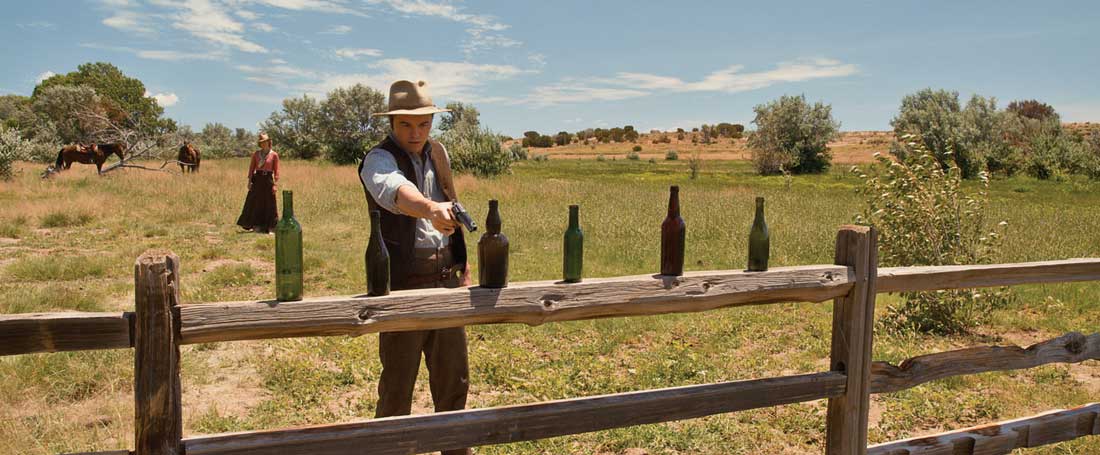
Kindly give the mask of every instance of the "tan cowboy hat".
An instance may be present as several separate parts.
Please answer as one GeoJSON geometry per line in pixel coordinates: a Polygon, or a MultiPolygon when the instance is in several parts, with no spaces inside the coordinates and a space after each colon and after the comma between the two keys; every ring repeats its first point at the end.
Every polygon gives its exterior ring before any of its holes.
{"type": "Polygon", "coordinates": [[[390,88],[387,112],[373,114],[370,116],[409,115],[423,115],[444,112],[450,112],[450,109],[440,108],[434,105],[427,88],[427,83],[421,80],[415,83],[405,80],[400,80],[393,83],[390,88]]]}
{"type": "Polygon", "coordinates": [[[257,145],[262,147],[263,142],[271,142],[271,140],[267,133],[261,132],[258,137],[257,144],[257,145]]]}

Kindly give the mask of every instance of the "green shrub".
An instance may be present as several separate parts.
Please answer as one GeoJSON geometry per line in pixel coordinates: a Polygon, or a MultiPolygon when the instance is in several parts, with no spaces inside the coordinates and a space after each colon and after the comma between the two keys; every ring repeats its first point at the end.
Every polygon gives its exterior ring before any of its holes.
{"type": "Polygon", "coordinates": [[[840,124],[831,117],[831,106],[820,102],[811,105],[807,103],[804,95],[790,96],[785,95],[776,100],[754,107],[757,130],[749,139],[748,145],[752,150],[754,163],[758,173],[763,175],[779,173],[782,168],[797,174],[806,173],[822,173],[828,169],[832,158],[826,144],[837,136],[840,124]]]}
{"type": "MultiPolygon", "coordinates": [[[[865,180],[860,192],[866,198],[867,206],[857,222],[875,226],[879,233],[878,239],[880,266],[922,266],[990,263],[1001,247],[1006,224],[1002,222],[993,228],[987,224],[986,215],[988,202],[983,189],[969,194],[962,186],[962,177],[959,168],[949,161],[947,169],[943,169],[934,155],[915,143],[909,143],[910,153],[904,161],[893,161],[876,153],[877,162],[868,173],[859,175],[865,180]]],[[[881,323],[888,329],[946,334],[963,332],[985,321],[992,310],[1006,305],[1013,295],[1006,289],[988,290],[957,290],[903,293],[903,303],[889,307],[881,323]]],[[[980,176],[983,187],[989,182],[983,172],[980,176]]]]}
{"type": "Polygon", "coordinates": [[[642,146],[638,145],[636,145],[632,147],[632,151],[637,152],[638,152],[642,151],[642,146]]]}
{"type": "Polygon", "coordinates": [[[484,128],[453,128],[441,136],[440,140],[448,150],[452,161],[452,167],[455,172],[472,174],[480,178],[492,177],[503,174],[509,173],[513,159],[512,152],[503,150],[501,144],[499,136],[484,128]]]}
{"type": "Polygon", "coordinates": [[[651,157],[648,161],[652,164],[656,164],[657,162],[657,160],[656,159],[651,157]]]}
{"type": "Polygon", "coordinates": [[[598,162],[602,162],[606,161],[606,157],[602,154],[598,154],[600,155],[597,155],[596,159],[598,162]]]}
{"type": "Polygon", "coordinates": [[[536,162],[542,162],[550,160],[548,154],[537,154],[533,155],[532,160],[536,162]]]}
{"type": "Polygon", "coordinates": [[[9,180],[13,178],[14,174],[14,162],[20,160],[26,159],[24,150],[28,141],[23,140],[18,130],[17,130],[0,125],[0,180],[9,180]]]}
{"type": "Polygon", "coordinates": [[[639,160],[640,156],[637,152],[633,151],[626,155],[627,159],[632,160],[639,160]]]}
{"type": "Polygon", "coordinates": [[[702,160],[700,155],[696,152],[691,155],[688,160],[688,166],[690,173],[690,178],[695,179],[697,178],[702,169],[702,160]]]}
{"type": "Polygon", "coordinates": [[[522,161],[528,159],[528,149],[524,147],[518,143],[514,143],[509,147],[509,151],[512,157],[513,161],[522,161]]]}
{"type": "Polygon", "coordinates": [[[69,227],[76,226],[81,226],[89,223],[94,217],[87,213],[69,213],[65,211],[56,211],[48,213],[41,218],[39,222],[40,227],[45,228],[69,227]]]}
{"type": "Polygon", "coordinates": [[[678,160],[678,152],[674,151],[669,150],[671,151],[667,151],[665,156],[665,160],[672,161],[678,160]]]}

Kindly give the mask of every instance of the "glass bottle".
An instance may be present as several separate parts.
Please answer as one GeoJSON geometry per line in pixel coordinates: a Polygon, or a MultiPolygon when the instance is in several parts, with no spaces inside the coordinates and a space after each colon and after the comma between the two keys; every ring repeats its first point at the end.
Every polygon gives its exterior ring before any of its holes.
{"type": "Polygon", "coordinates": [[[507,286],[508,278],[508,263],[509,243],[507,237],[500,232],[502,223],[497,200],[489,200],[489,212],[486,219],[486,231],[479,240],[478,245],[479,286],[486,288],[502,288],[507,286]]]}
{"type": "Polygon", "coordinates": [[[302,230],[300,225],[294,216],[292,191],[282,190],[283,200],[283,216],[277,224],[275,230],[275,265],[276,273],[275,277],[277,300],[282,301],[292,301],[301,300],[303,284],[303,255],[302,230]]]}
{"type": "Polygon", "coordinates": [[[579,205],[569,205],[569,225],[564,235],[563,274],[563,280],[568,283],[573,283],[580,282],[582,278],[583,262],[583,233],[579,226],[579,205]]]}
{"type": "Polygon", "coordinates": [[[661,225],[661,275],[679,276],[683,274],[683,269],[686,238],[686,224],[680,216],[679,191],[679,186],[671,186],[667,217],[661,225]]]}
{"type": "Polygon", "coordinates": [[[764,197],[755,197],[756,206],[755,217],[750,231],[749,240],[748,271],[766,271],[768,268],[770,242],[768,228],[765,221],[764,210],[764,197]]]}
{"type": "Polygon", "coordinates": [[[382,296],[390,294],[390,256],[381,233],[380,210],[370,210],[370,217],[371,231],[367,248],[365,252],[365,259],[367,290],[368,296],[382,296]]]}

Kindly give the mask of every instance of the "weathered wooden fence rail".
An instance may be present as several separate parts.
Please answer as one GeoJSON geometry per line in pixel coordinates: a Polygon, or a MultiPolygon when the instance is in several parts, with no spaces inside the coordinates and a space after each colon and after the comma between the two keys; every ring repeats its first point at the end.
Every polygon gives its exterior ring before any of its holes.
{"type": "Polygon", "coordinates": [[[870,394],[897,392],[926,382],[954,376],[1100,359],[1100,334],[1071,333],[1027,347],[985,346],[918,356],[899,363],[872,362],[874,301],[877,293],[1100,280],[1100,258],[993,265],[877,268],[876,234],[872,229],[847,225],[838,232],[835,264],[780,268],[764,272],[719,271],[693,272],[677,278],[653,275],[592,279],[576,284],[545,282],[515,283],[504,289],[463,288],[399,291],[384,297],[333,297],[291,302],[258,301],[179,305],[178,257],[169,252],[146,252],[135,262],[136,304],[134,313],[56,313],[0,315],[0,355],[99,349],[135,348],[135,450],[99,454],[408,454],[463,447],[523,441],[815,400],[828,399],[826,447],[827,454],[915,455],[920,454],[996,454],[1100,433],[1100,403],[1002,423],[866,447],[870,394]],[[705,311],[719,308],[785,302],[816,302],[835,299],[830,372],[659,389],[510,406],[368,420],[340,424],[183,438],[178,347],[183,344],[288,337],[347,335],[497,323],[543,324],[548,322],[705,311]]]}

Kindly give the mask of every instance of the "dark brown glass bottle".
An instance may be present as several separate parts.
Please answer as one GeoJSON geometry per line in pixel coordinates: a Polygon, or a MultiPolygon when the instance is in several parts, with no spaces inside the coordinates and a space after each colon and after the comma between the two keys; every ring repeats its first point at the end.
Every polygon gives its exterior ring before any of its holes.
{"type": "Polygon", "coordinates": [[[679,191],[679,186],[671,186],[667,217],[661,225],[661,275],[679,276],[683,274],[683,270],[686,236],[686,224],[680,216],[679,191]]]}
{"type": "Polygon", "coordinates": [[[390,256],[381,233],[380,210],[370,210],[371,232],[365,255],[366,279],[369,296],[383,296],[390,294],[390,256]]]}
{"type": "Polygon", "coordinates": [[[489,200],[489,212],[486,219],[486,231],[478,242],[478,248],[479,286],[487,288],[502,288],[507,286],[508,278],[508,266],[509,244],[507,237],[500,232],[502,223],[497,200],[489,200]]]}

